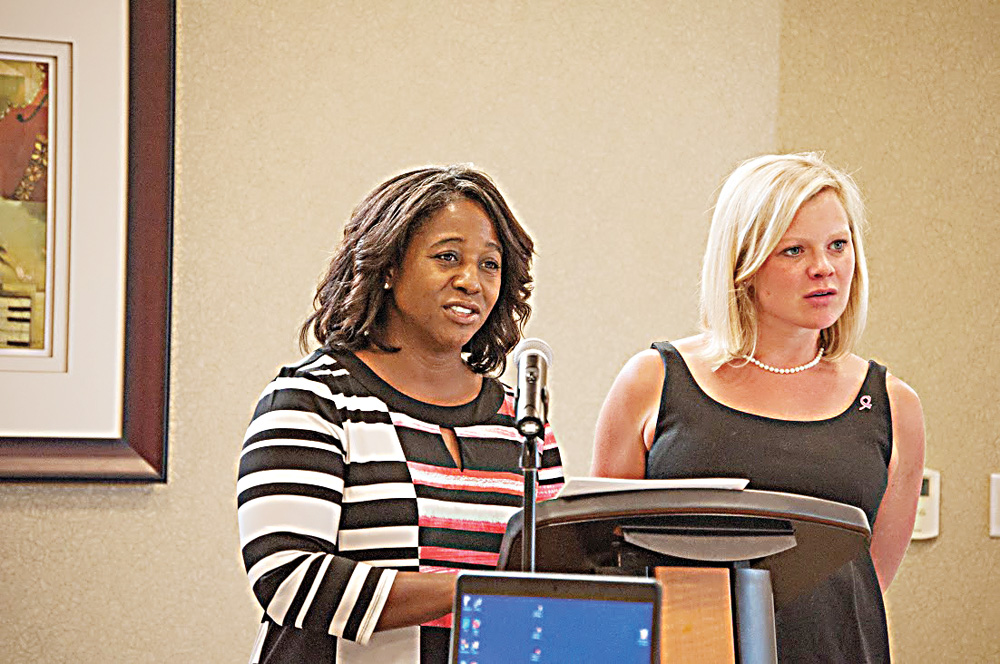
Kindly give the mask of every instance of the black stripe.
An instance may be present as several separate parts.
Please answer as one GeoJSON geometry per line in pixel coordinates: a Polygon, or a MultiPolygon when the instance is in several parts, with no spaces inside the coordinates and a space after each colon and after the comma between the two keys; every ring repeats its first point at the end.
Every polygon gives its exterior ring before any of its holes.
{"type": "Polygon", "coordinates": [[[392,422],[391,417],[388,412],[371,410],[361,410],[345,409],[341,411],[343,421],[354,423],[383,424],[392,426],[392,422]]]}
{"type": "Polygon", "coordinates": [[[284,386],[279,389],[275,389],[261,397],[254,412],[253,420],[267,412],[278,410],[286,410],[312,412],[320,413],[326,418],[335,422],[339,421],[336,405],[332,399],[320,396],[311,391],[293,386],[284,386]]]}
{"type": "Polygon", "coordinates": [[[314,430],[285,428],[269,428],[261,431],[246,439],[243,445],[244,448],[261,441],[280,439],[303,440],[328,445],[342,451],[341,441],[335,435],[314,430]]]}
{"type": "Polygon", "coordinates": [[[425,558],[420,561],[422,565],[447,567],[459,570],[487,571],[496,570],[495,565],[478,564],[469,562],[441,561],[430,558],[425,558]]]}
{"type": "Polygon", "coordinates": [[[357,565],[355,561],[339,556],[333,556],[322,581],[313,600],[311,609],[303,622],[304,627],[309,626],[325,632],[330,628],[329,621],[339,605],[343,598],[345,590],[357,565]]]}
{"type": "Polygon", "coordinates": [[[316,556],[309,564],[298,587],[298,591],[292,599],[286,612],[286,624],[292,623],[296,620],[309,593],[315,578],[324,559],[322,556],[316,556]]]}
{"type": "Polygon", "coordinates": [[[541,457],[541,468],[557,467],[561,465],[561,459],[558,448],[552,447],[543,451],[541,457]]]}
{"type": "Polygon", "coordinates": [[[367,576],[359,592],[358,598],[348,619],[345,625],[344,633],[346,638],[356,639],[362,621],[367,610],[373,599],[379,579],[385,571],[377,568],[367,576]]]}
{"type": "Polygon", "coordinates": [[[306,554],[315,552],[334,553],[335,548],[334,544],[319,538],[309,537],[294,533],[279,532],[256,538],[243,546],[242,553],[245,565],[248,570],[255,564],[266,557],[275,553],[287,551],[302,551],[306,554]]]}
{"type": "Polygon", "coordinates": [[[410,483],[411,479],[406,462],[398,461],[375,461],[364,463],[350,463],[346,470],[345,483],[350,486],[369,485],[394,482],[410,483]]]}
{"type": "Polygon", "coordinates": [[[238,508],[257,498],[272,496],[300,496],[316,498],[334,503],[340,503],[342,496],[339,491],[314,485],[297,483],[271,483],[252,487],[240,492],[237,497],[238,508]]]}
{"type": "Polygon", "coordinates": [[[258,448],[245,453],[240,460],[239,473],[241,477],[258,471],[280,469],[313,471],[340,476],[344,473],[343,457],[335,451],[289,445],[278,444],[258,448]]]}
{"type": "Polygon", "coordinates": [[[523,446],[521,442],[502,439],[487,438],[489,439],[468,439],[463,442],[463,458],[466,463],[466,468],[472,470],[483,470],[492,471],[503,468],[520,475],[520,459],[523,446]]]}
{"type": "Polygon", "coordinates": [[[433,499],[448,502],[457,502],[494,506],[521,507],[523,500],[522,495],[513,495],[505,493],[484,491],[470,491],[441,488],[416,484],[415,488],[416,494],[419,498],[433,499]]]}
{"type": "MultiPolygon", "coordinates": [[[[406,459],[414,462],[448,468],[453,468],[457,466],[439,434],[416,430],[402,426],[396,428],[397,434],[406,459]]],[[[459,444],[464,446],[464,442],[460,439],[459,444]]]]}
{"type": "Polygon", "coordinates": [[[449,529],[424,527],[420,529],[419,542],[421,546],[434,546],[453,549],[494,553],[499,551],[503,535],[501,534],[462,531],[449,529]]]}
{"type": "Polygon", "coordinates": [[[343,551],[339,554],[361,562],[365,562],[385,560],[417,560],[419,557],[417,547],[395,547],[393,548],[384,548],[376,549],[372,548],[353,551],[343,551]]]}
{"type": "Polygon", "coordinates": [[[435,627],[420,627],[420,664],[447,664],[450,645],[450,632],[447,628],[435,627]]]}
{"type": "Polygon", "coordinates": [[[343,506],[341,518],[341,530],[370,527],[374,522],[382,526],[412,525],[417,522],[418,518],[417,504],[415,499],[399,498],[401,499],[385,499],[359,503],[351,503],[343,506]]]}
{"type": "Polygon", "coordinates": [[[266,605],[270,600],[288,574],[292,572],[309,554],[303,554],[296,557],[291,561],[281,565],[273,569],[260,577],[254,585],[253,590],[256,596],[260,598],[265,598],[262,604],[266,605]]]}

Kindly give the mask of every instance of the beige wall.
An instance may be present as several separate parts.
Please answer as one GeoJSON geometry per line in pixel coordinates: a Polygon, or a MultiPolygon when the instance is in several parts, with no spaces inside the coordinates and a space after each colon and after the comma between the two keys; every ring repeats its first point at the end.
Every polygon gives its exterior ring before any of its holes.
{"type": "Polygon", "coordinates": [[[937,539],[913,543],[888,594],[896,655],[901,662],[999,662],[1000,541],[988,537],[988,473],[999,472],[997,378],[1000,368],[995,341],[1000,312],[993,279],[1000,264],[1000,119],[1000,2],[935,2],[839,0],[823,3],[785,2],[781,40],[781,90],[778,135],[781,150],[825,148],[830,159],[852,169],[868,198],[871,226],[867,248],[873,287],[872,310],[864,347],[919,392],[924,406],[927,434],[927,465],[941,472],[941,534],[937,539]]]}
{"type": "MultiPolygon", "coordinates": [[[[826,147],[836,161],[867,170],[861,179],[873,202],[872,262],[876,285],[870,349],[922,392],[930,418],[931,463],[946,473],[943,537],[908,558],[892,596],[898,649],[937,661],[948,658],[956,634],[970,661],[990,657],[981,625],[962,619],[964,608],[997,608],[972,592],[985,570],[946,564],[960,555],[986,559],[984,483],[959,491],[958,477],[998,469],[986,375],[972,385],[973,366],[989,367],[987,326],[998,317],[987,287],[953,292],[908,256],[933,259],[953,247],[972,270],[946,270],[956,286],[992,265],[986,181],[996,174],[996,144],[980,136],[980,159],[966,163],[938,153],[987,113],[978,91],[963,88],[980,67],[991,76],[989,43],[950,54],[961,85],[926,68],[927,95],[953,114],[980,111],[982,116],[950,117],[954,132],[944,132],[914,104],[903,125],[862,86],[878,86],[878,71],[845,69],[839,32],[816,30],[812,12],[774,0],[750,2],[446,2],[223,2],[179,1],[177,200],[169,483],[162,487],[0,485],[0,573],[5,582],[0,659],[17,662],[245,662],[258,614],[241,573],[234,513],[235,458],[253,402],[278,365],[296,358],[295,327],[307,312],[314,283],[350,209],[370,187],[404,167],[471,160],[494,175],[538,243],[536,312],[528,331],[555,348],[552,419],[565,446],[568,472],[582,475],[589,467],[593,421],[604,394],[624,360],[653,341],[694,331],[697,275],[713,191],[741,158],[782,147],[826,147]],[[887,134],[906,146],[906,179],[919,202],[901,196],[892,151],[880,147],[887,134]],[[849,140],[836,123],[865,117],[873,104],[883,129],[856,120],[849,140]],[[817,90],[829,76],[839,104],[824,105],[817,90]],[[830,48],[829,61],[792,57],[801,50],[830,48]],[[914,118],[924,123],[919,149],[906,129],[914,118]],[[918,614],[931,608],[944,613],[948,629],[918,614]],[[937,195],[946,190],[961,198],[961,215],[937,195]],[[922,213],[935,239],[911,230],[922,213]],[[906,318],[919,322],[904,334],[889,335],[906,318]],[[986,308],[980,321],[963,315],[986,308]]],[[[902,55],[871,34],[861,51],[891,69],[902,55]]],[[[991,34],[956,3],[950,30],[991,34]]]]}

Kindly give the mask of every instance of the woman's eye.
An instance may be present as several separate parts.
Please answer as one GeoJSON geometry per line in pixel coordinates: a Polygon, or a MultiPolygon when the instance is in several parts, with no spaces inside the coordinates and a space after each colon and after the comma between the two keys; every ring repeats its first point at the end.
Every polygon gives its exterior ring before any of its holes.
{"type": "Polygon", "coordinates": [[[847,240],[840,239],[842,240],[835,240],[830,246],[836,251],[841,251],[845,250],[848,243],[847,240]]]}
{"type": "Polygon", "coordinates": [[[442,252],[436,255],[435,258],[446,262],[453,262],[458,260],[458,256],[456,252],[450,251],[442,252]]]}
{"type": "Polygon", "coordinates": [[[500,270],[501,268],[501,264],[499,260],[493,259],[485,259],[482,264],[485,269],[493,271],[500,270]]]}
{"type": "Polygon", "coordinates": [[[802,252],[802,248],[798,246],[794,246],[786,248],[782,252],[783,254],[789,256],[799,256],[802,252]]]}

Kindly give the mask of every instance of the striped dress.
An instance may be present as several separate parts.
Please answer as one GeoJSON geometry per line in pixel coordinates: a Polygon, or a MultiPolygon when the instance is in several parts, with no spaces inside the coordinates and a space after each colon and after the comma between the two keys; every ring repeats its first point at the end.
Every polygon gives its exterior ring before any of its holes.
{"type": "MultiPolygon", "coordinates": [[[[284,367],[262,394],[243,442],[237,488],[240,544],[251,587],[265,612],[250,662],[446,662],[451,616],[420,626],[373,633],[397,571],[494,570],[507,519],[522,506],[523,477],[519,467],[522,440],[513,425],[514,404],[511,389],[488,377],[477,399],[457,407],[435,406],[415,400],[390,387],[353,354],[319,350],[295,365],[284,367]],[[458,467],[442,441],[441,427],[453,428],[459,443],[462,465],[458,467]]],[[[546,429],[539,475],[538,500],[552,498],[563,483],[560,454],[550,431],[546,429]]]]}

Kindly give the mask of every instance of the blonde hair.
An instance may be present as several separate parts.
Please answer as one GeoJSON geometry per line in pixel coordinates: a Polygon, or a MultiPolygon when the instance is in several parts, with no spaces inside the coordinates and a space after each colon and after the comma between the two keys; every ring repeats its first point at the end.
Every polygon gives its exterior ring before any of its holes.
{"type": "Polygon", "coordinates": [[[820,343],[825,349],[825,359],[836,360],[849,354],[862,333],[866,321],[868,300],[868,277],[861,233],[867,224],[860,191],[851,176],[826,163],[818,153],[760,156],[743,162],[724,182],[714,209],[702,270],[700,306],[701,326],[708,340],[703,356],[716,368],[732,360],[754,355],[757,338],[757,311],[753,300],[752,279],[775,248],[801,206],[821,192],[828,190],[835,192],[846,213],[855,257],[855,266],[846,308],[834,325],[820,331],[820,343]]]}

